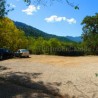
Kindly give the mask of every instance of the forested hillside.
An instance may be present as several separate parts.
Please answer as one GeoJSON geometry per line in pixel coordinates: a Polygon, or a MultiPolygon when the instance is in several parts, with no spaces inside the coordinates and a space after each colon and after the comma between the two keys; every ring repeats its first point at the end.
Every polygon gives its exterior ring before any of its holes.
{"type": "Polygon", "coordinates": [[[14,22],[17,28],[23,30],[25,32],[26,36],[32,36],[36,38],[41,37],[43,37],[45,39],[56,38],[61,41],[66,42],[73,42],[67,38],[62,36],[58,36],[50,34],[48,34],[40,30],[33,27],[20,22],[14,22]]]}

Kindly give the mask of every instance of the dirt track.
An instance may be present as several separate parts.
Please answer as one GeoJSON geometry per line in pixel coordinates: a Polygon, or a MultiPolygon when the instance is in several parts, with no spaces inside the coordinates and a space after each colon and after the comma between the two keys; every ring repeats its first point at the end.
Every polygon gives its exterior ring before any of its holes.
{"type": "Polygon", "coordinates": [[[76,57],[70,57],[54,56],[36,55],[31,55],[30,58],[24,58],[18,59],[18,58],[6,60],[4,61],[0,61],[0,66],[4,66],[8,68],[9,69],[3,70],[0,73],[1,74],[7,74],[15,72],[19,73],[17,74],[24,73],[35,73],[35,75],[33,78],[31,75],[31,80],[36,82],[43,81],[44,84],[49,84],[54,87],[59,89],[59,92],[63,95],[67,94],[71,96],[75,96],[74,95],[78,98],[98,98],[98,78],[97,73],[98,75],[98,56],[94,56],[76,57]]]}

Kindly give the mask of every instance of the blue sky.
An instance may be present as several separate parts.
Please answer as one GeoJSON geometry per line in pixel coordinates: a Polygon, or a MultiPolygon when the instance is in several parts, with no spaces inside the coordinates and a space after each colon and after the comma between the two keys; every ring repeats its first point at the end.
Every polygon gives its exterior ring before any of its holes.
{"type": "Polygon", "coordinates": [[[98,12],[98,0],[70,0],[70,2],[74,2],[75,5],[79,4],[79,10],[75,10],[65,2],[59,3],[61,2],[55,2],[51,5],[48,4],[47,6],[39,5],[32,3],[30,4],[32,5],[27,6],[26,3],[23,2],[23,0],[7,0],[7,4],[8,2],[14,9],[14,11],[10,12],[8,15],[9,18],[15,21],[17,21],[25,23],[41,30],[47,33],[52,34],[63,36],[80,36],[82,33],[82,27],[81,23],[85,16],[89,15],[91,16],[98,12]]]}

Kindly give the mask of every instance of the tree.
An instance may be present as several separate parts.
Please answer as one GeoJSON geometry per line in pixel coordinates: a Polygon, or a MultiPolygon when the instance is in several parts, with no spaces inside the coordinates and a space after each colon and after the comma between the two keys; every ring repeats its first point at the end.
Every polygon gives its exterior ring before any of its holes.
{"type": "Polygon", "coordinates": [[[12,7],[11,9],[9,4],[6,4],[6,0],[0,0],[0,18],[5,17],[8,13],[10,11],[15,10],[13,9],[12,7]]]}
{"type": "MultiPolygon", "coordinates": [[[[29,4],[32,2],[36,3],[35,2],[38,4],[42,3],[43,2],[47,3],[48,2],[50,1],[51,4],[53,1],[60,1],[60,2],[64,0],[25,0],[23,1],[29,4]]],[[[79,6],[74,4],[74,3],[69,2],[69,0],[65,0],[67,4],[74,8],[74,9],[79,10],[79,6]]]]}
{"type": "Polygon", "coordinates": [[[49,40],[50,48],[50,54],[57,54],[58,52],[59,50],[60,52],[61,47],[61,43],[58,39],[54,38],[52,38],[49,40]]]}
{"type": "Polygon", "coordinates": [[[0,0],[0,17],[4,17],[5,15],[6,13],[7,15],[5,5],[5,0],[0,0]]]}
{"type": "Polygon", "coordinates": [[[0,18],[0,47],[5,48],[10,48],[12,50],[16,50],[20,48],[27,48],[28,46],[28,41],[26,37],[24,32],[21,30],[17,29],[13,22],[14,21],[9,20],[11,19],[5,18],[0,18]]]}
{"type": "Polygon", "coordinates": [[[35,54],[43,54],[43,45],[42,47],[44,39],[41,37],[40,37],[37,39],[36,40],[33,45],[32,48],[33,50],[31,51],[35,54]]]}
{"type": "Polygon", "coordinates": [[[97,49],[98,51],[98,13],[96,13],[95,16],[86,16],[82,22],[81,24],[83,25],[83,31],[82,38],[83,36],[83,41],[86,47],[90,49],[92,53],[96,54],[97,52],[98,54],[97,49]]]}
{"type": "Polygon", "coordinates": [[[44,40],[42,44],[43,48],[43,53],[46,54],[50,54],[50,45],[48,40],[44,40]]]}

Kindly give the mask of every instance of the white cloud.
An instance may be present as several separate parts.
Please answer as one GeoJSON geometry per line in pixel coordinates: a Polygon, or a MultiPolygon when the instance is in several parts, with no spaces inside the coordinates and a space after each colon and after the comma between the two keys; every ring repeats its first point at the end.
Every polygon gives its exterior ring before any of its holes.
{"type": "Polygon", "coordinates": [[[37,6],[37,10],[40,10],[40,6],[37,6]]]}
{"type": "Polygon", "coordinates": [[[48,22],[59,22],[65,20],[65,17],[59,17],[55,15],[51,16],[49,18],[45,18],[45,21],[48,22]]]}
{"type": "Polygon", "coordinates": [[[59,17],[55,15],[53,15],[47,18],[45,18],[45,21],[48,22],[58,22],[65,21],[69,23],[69,24],[73,24],[77,22],[76,21],[74,18],[67,19],[69,18],[63,17],[59,17]]]}
{"type": "Polygon", "coordinates": [[[28,15],[33,15],[34,12],[37,12],[37,10],[40,10],[40,6],[37,6],[37,7],[34,5],[29,5],[27,9],[22,10],[22,12],[24,12],[28,15]]]}
{"type": "Polygon", "coordinates": [[[66,21],[70,24],[75,24],[76,22],[77,21],[73,18],[69,18],[71,19],[66,19],[66,21]]]}
{"type": "Polygon", "coordinates": [[[9,6],[15,8],[16,6],[14,4],[10,3],[9,6]]]}

